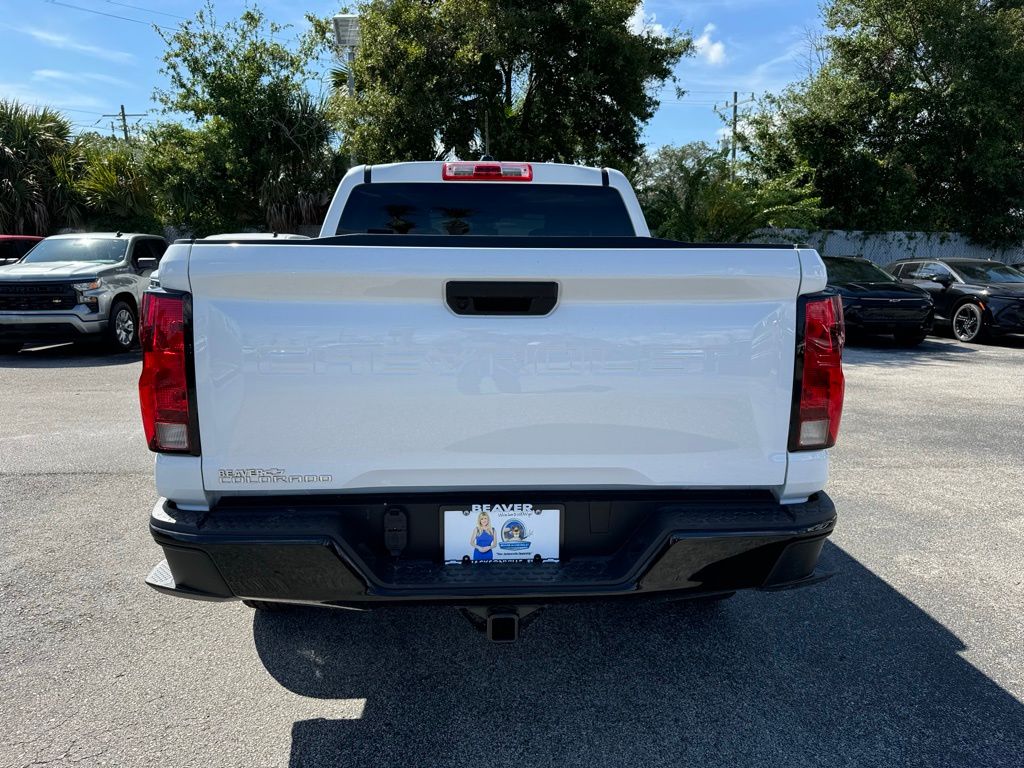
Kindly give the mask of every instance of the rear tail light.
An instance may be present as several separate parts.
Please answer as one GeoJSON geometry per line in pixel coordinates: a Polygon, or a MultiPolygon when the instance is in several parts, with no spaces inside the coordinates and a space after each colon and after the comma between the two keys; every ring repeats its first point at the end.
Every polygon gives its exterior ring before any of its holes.
{"type": "Polygon", "coordinates": [[[842,305],[838,295],[809,297],[804,305],[803,338],[798,347],[796,388],[791,423],[789,447],[791,451],[822,449],[835,445],[841,418],[845,384],[842,368],[842,351],[845,339],[842,305]]]}
{"type": "Polygon", "coordinates": [[[143,355],[143,365],[139,385],[141,409],[146,437],[150,450],[158,452],[192,453],[198,450],[190,417],[186,345],[185,307],[187,299],[185,294],[146,293],[143,300],[140,339],[143,355]]]}
{"type": "Polygon", "coordinates": [[[442,179],[446,181],[471,181],[475,180],[496,181],[532,181],[532,166],[528,163],[468,162],[445,162],[442,168],[442,179]]]}

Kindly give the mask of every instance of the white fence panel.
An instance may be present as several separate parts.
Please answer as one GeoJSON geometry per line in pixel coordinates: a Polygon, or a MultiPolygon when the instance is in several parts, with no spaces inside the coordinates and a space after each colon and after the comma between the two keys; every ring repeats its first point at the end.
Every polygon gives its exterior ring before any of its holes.
{"type": "Polygon", "coordinates": [[[814,232],[787,229],[761,233],[757,240],[806,243],[825,256],[861,256],[883,266],[899,259],[910,258],[969,258],[992,259],[1010,263],[1024,261],[1024,247],[996,249],[974,243],[961,234],[954,233],[900,232],[877,232],[826,230],[814,232]]]}

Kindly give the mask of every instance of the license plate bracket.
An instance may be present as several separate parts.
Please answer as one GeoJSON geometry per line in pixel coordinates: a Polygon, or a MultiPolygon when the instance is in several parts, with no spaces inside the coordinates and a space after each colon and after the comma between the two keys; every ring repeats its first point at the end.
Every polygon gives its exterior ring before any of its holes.
{"type": "Polygon", "coordinates": [[[555,562],[559,560],[564,509],[564,505],[515,503],[511,504],[479,504],[445,505],[440,508],[443,557],[446,564],[457,564],[555,562]]]}

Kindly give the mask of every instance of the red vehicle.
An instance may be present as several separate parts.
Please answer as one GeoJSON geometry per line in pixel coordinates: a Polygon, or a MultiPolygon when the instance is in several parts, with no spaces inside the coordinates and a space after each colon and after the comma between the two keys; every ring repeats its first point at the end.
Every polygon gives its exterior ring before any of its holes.
{"type": "Polygon", "coordinates": [[[0,234],[0,265],[12,263],[20,260],[37,243],[43,239],[42,237],[25,235],[4,235],[0,234]]]}

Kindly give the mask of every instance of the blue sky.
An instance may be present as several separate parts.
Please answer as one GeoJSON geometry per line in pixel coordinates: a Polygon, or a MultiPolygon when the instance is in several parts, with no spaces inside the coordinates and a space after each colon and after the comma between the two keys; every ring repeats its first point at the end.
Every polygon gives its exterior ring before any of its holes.
{"type": "MultiPolygon", "coordinates": [[[[145,118],[131,118],[149,125],[160,117],[151,94],[160,81],[161,41],[149,25],[154,23],[171,27],[200,7],[202,0],[0,0],[0,97],[60,107],[81,131],[95,126],[109,132],[111,119],[101,115],[116,112],[122,102],[129,113],[148,113],[145,118]]],[[[679,2],[672,0],[648,0],[633,22],[693,31],[698,53],[680,64],[677,73],[688,94],[679,101],[670,87],[664,91],[662,107],[644,132],[650,146],[701,140],[716,143],[724,125],[713,109],[729,100],[736,89],[742,100],[779,88],[804,74],[807,33],[820,27],[817,0],[720,0],[716,2],[679,2]]],[[[341,5],[337,0],[266,0],[258,3],[272,19],[301,28],[304,12],[330,15],[341,5]]],[[[222,20],[238,14],[245,3],[235,0],[216,0],[217,13],[222,20]]]]}

